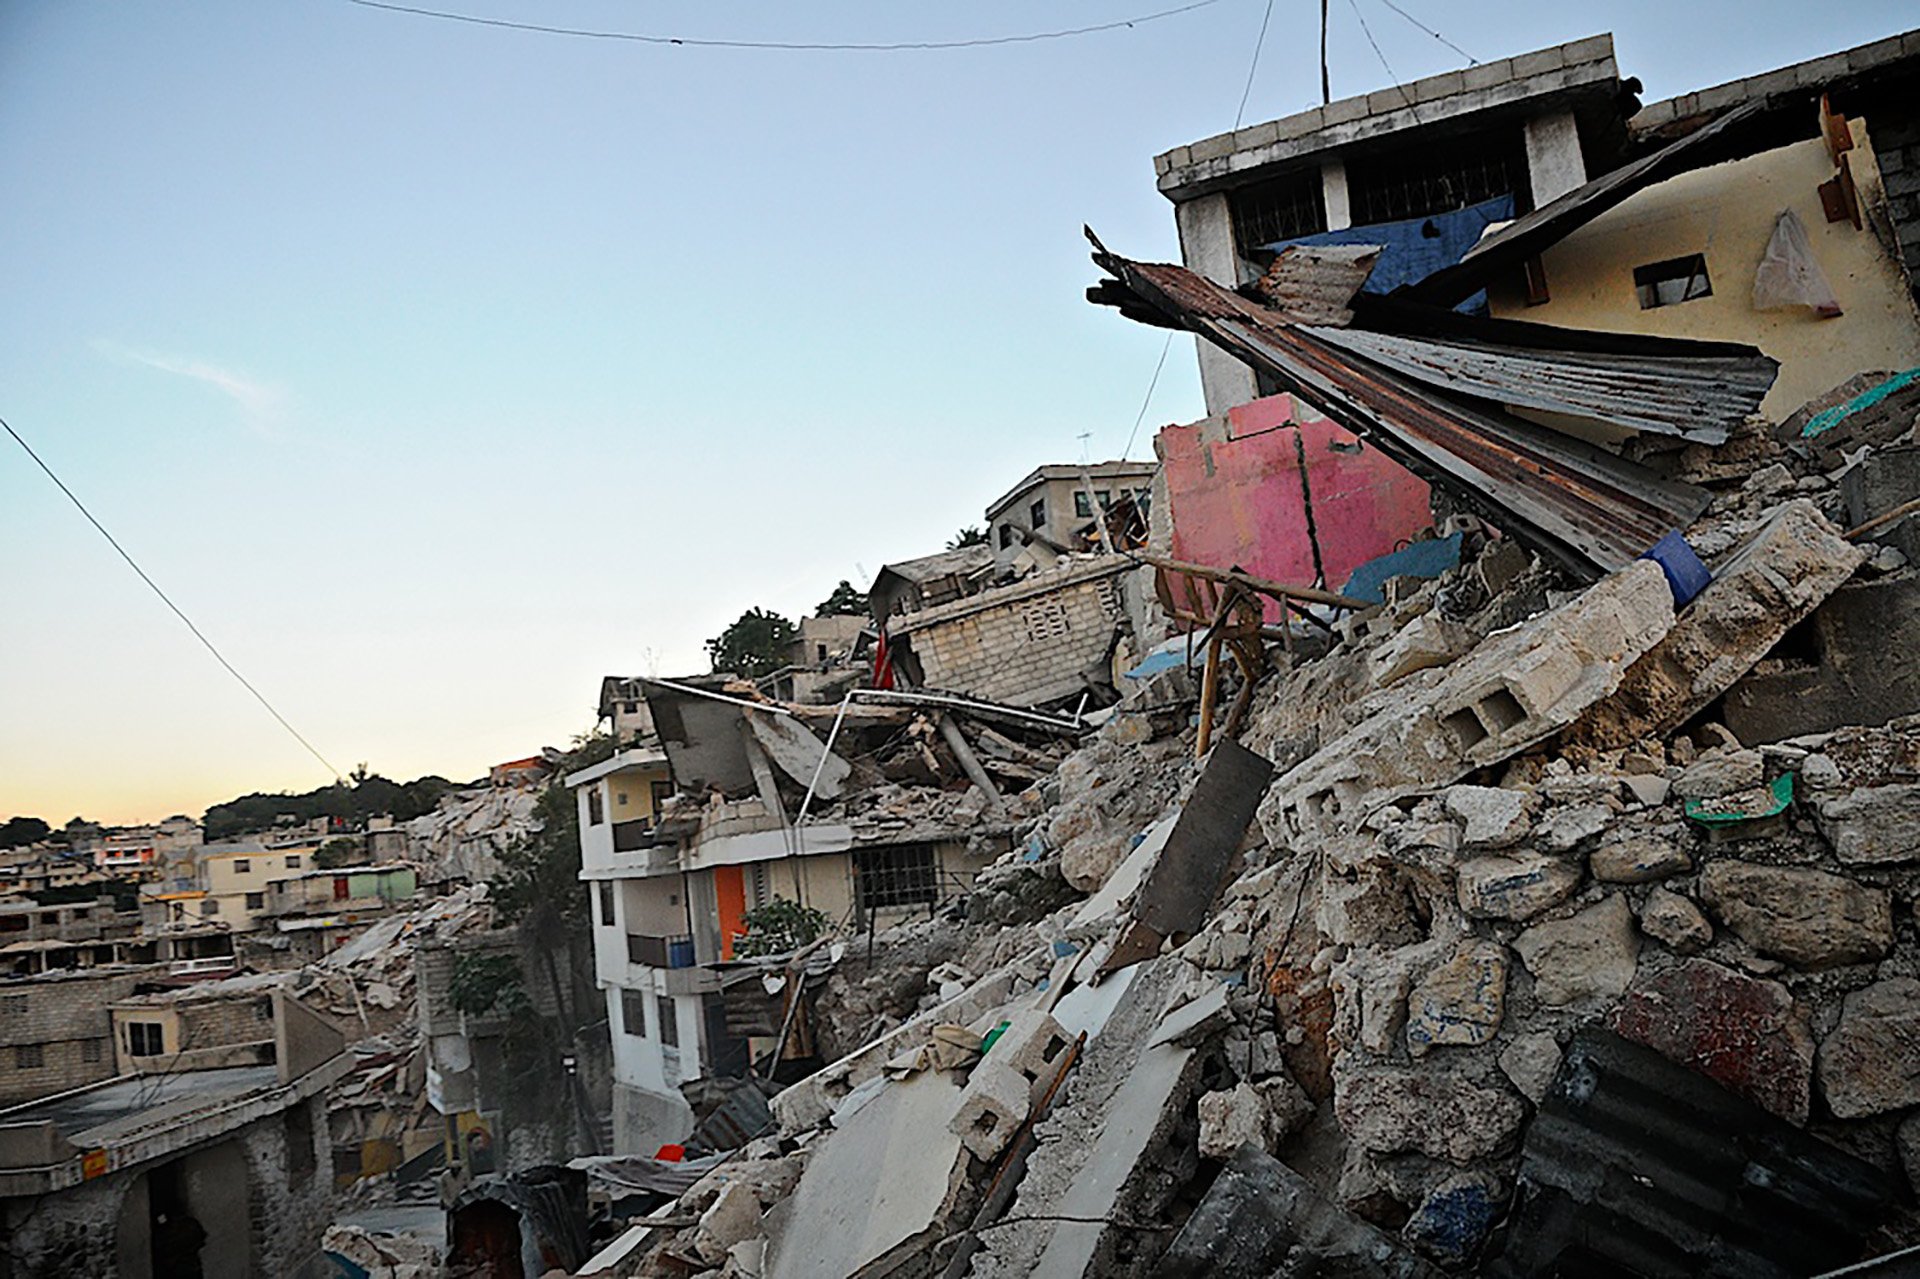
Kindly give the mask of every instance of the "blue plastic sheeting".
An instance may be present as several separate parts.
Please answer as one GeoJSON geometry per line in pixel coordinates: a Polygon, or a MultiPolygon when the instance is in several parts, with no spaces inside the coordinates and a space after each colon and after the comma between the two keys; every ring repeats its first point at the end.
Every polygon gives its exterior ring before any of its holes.
{"type": "Polygon", "coordinates": [[[1639,558],[1657,562],[1662,569],[1674,598],[1676,608],[1683,607],[1713,581],[1712,574],[1678,531],[1671,531],[1639,558]]]}
{"type": "Polygon", "coordinates": [[[1389,578],[1400,576],[1435,578],[1459,564],[1464,534],[1456,533],[1444,538],[1415,542],[1401,549],[1366,562],[1357,567],[1341,590],[1341,594],[1372,603],[1384,603],[1383,585],[1389,578]]]}
{"type": "Polygon", "coordinates": [[[1844,403],[1825,410],[1809,419],[1802,429],[1802,438],[1812,438],[1835,426],[1852,414],[1876,405],[1897,391],[1920,380],[1920,367],[1896,375],[1844,403]]]}
{"type": "MultiPolygon", "coordinates": [[[[1323,232],[1261,247],[1276,252],[1293,245],[1380,245],[1383,251],[1361,291],[1382,294],[1419,282],[1435,272],[1458,264],[1492,223],[1510,221],[1515,217],[1513,196],[1505,195],[1451,212],[1406,220],[1323,232]]],[[[1484,289],[1461,302],[1455,310],[1482,315],[1488,309],[1484,289]]]]}
{"type": "Polygon", "coordinates": [[[1133,679],[1145,679],[1161,671],[1184,665],[1186,659],[1181,651],[1158,651],[1150,654],[1136,666],[1124,672],[1125,677],[1133,679]]]}

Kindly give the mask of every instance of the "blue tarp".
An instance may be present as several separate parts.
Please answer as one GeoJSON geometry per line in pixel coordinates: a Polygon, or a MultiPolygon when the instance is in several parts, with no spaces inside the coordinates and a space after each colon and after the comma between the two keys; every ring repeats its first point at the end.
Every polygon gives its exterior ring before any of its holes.
{"type": "MultiPolygon", "coordinates": [[[[1293,245],[1379,245],[1384,249],[1361,291],[1380,294],[1417,282],[1446,267],[1456,265],[1491,224],[1510,220],[1515,216],[1513,196],[1505,195],[1455,211],[1406,220],[1329,231],[1263,246],[1274,253],[1293,245]]],[[[1486,312],[1486,294],[1481,290],[1454,308],[1469,313],[1486,312]]]]}
{"type": "Polygon", "coordinates": [[[1463,535],[1456,533],[1447,537],[1414,542],[1401,549],[1365,562],[1355,569],[1341,590],[1342,594],[1372,603],[1384,603],[1383,587],[1386,580],[1396,576],[1435,578],[1460,563],[1463,535]]]}

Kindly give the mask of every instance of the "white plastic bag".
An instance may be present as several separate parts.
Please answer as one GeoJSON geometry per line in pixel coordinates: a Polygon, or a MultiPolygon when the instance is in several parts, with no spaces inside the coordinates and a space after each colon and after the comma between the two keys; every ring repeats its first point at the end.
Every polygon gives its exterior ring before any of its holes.
{"type": "Polygon", "coordinates": [[[1785,209],[1779,215],[1755,276],[1753,302],[1758,311],[1802,305],[1810,307],[1822,318],[1838,317],[1842,311],[1834,292],[1813,254],[1805,227],[1794,212],[1785,209]]]}

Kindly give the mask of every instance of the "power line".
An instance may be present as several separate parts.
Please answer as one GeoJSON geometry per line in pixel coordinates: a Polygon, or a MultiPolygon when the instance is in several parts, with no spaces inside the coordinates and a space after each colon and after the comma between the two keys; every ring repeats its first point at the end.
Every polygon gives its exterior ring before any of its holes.
{"type": "Polygon", "coordinates": [[[1273,0],[1267,1],[1246,82],[1233,125],[1236,130],[1240,127],[1248,99],[1253,85],[1262,48],[1272,12],[1273,0]]]}
{"type": "Polygon", "coordinates": [[[130,555],[51,468],[10,424],[0,418],[0,424],[133,570],[154,592],[213,656],[273,717],[284,728],[338,780],[341,774],[228,660],[130,555]]]}
{"type": "Polygon", "coordinates": [[[1173,338],[1178,330],[1169,330],[1157,363],[1128,440],[1120,455],[1123,461],[1129,454],[1145,416],[1162,370],[1167,358],[1173,338]]]}
{"type": "Polygon", "coordinates": [[[1190,3],[1126,19],[1073,28],[1014,35],[943,41],[913,41],[886,43],[828,42],[792,42],[686,37],[569,27],[493,18],[392,3],[387,0],[347,0],[351,5],[479,26],[556,35],[667,46],[786,51],[840,51],[873,52],[945,50],[1019,44],[1075,37],[1120,29],[1184,14],[1216,4],[1222,0],[1194,0],[1190,3]]]}
{"type": "Polygon", "coordinates": [[[1436,30],[1428,27],[1391,0],[1381,0],[1387,7],[1404,18],[1419,29],[1437,40],[1462,57],[1471,65],[1480,65],[1478,60],[1436,30]]]}
{"type": "Polygon", "coordinates": [[[1419,122],[1417,111],[1411,98],[1407,95],[1405,87],[1391,67],[1373,36],[1356,0],[1348,0],[1368,42],[1415,121],[1419,122]]]}

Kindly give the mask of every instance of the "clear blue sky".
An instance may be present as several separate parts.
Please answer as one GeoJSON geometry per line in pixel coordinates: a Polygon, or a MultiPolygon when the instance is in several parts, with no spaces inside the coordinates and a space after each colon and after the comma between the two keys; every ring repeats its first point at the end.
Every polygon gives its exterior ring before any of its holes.
{"type": "MultiPolygon", "coordinates": [[[[1034,464],[1121,451],[1164,339],[1086,303],[1085,221],[1125,253],[1175,257],[1170,208],[1153,189],[1152,154],[1232,126],[1264,0],[1225,0],[1180,17],[1077,39],[939,53],[790,53],[655,47],[476,28],[321,0],[139,4],[0,0],[0,410],[200,625],[337,766],[466,777],[587,727],[602,674],[703,670],[702,641],[752,604],[796,614],[887,560],[931,551],[1034,464]]],[[[0,815],[151,819],[251,790],[307,789],[330,779],[198,646],[11,443],[0,439],[0,815]]],[[[1865,42],[1912,24],[1911,6],[1882,0],[1828,6],[1400,0],[1401,6],[1484,61],[1612,29],[1622,66],[1658,98],[1865,42]]],[[[947,4],[424,0],[468,13],[677,35],[812,41],[950,39],[1078,26],[1154,11],[1171,0],[947,4]]],[[[1330,60],[1336,97],[1455,67],[1459,57],[1376,0],[1356,0],[1395,75],[1381,68],[1347,0],[1334,0],[1330,60]]],[[[1317,5],[1279,0],[1246,113],[1251,124],[1315,104],[1317,5]]],[[[1201,413],[1191,346],[1177,342],[1133,455],[1149,456],[1152,427],[1201,413]]]]}

